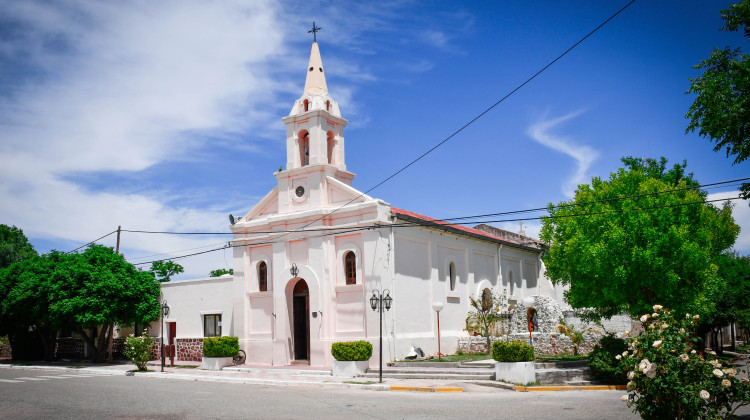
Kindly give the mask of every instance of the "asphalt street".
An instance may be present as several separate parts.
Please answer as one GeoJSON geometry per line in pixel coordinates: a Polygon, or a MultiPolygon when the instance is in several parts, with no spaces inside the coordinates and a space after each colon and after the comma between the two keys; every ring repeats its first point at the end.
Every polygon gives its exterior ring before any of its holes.
{"type": "Polygon", "coordinates": [[[117,375],[97,375],[88,373],[14,369],[0,371],[0,419],[86,419],[93,418],[138,419],[142,418],[173,419],[213,418],[340,419],[366,418],[387,419],[493,418],[498,419],[638,419],[620,399],[623,391],[584,391],[527,393],[493,389],[484,392],[442,393],[404,392],[306,387],[279,387],[117,375]]]}

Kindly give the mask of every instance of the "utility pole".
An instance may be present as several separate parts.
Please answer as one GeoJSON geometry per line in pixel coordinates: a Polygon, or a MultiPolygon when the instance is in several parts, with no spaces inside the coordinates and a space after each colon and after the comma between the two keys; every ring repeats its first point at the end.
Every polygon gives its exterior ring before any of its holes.
{"type": "MultiPolygon", "coordinates": [[[[113,335],[114,325],[112,324],[109,328],[108,352],[107,362],[112,362],[113,356],[113,335]]],[[[117,231],[116,254],[119,254],[121,228],[122,226],[118,226],[117,231]]]]}

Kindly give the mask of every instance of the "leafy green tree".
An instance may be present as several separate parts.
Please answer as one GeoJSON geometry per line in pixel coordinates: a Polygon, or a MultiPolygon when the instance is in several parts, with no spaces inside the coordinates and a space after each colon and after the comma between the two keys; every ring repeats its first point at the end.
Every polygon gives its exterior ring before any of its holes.
{"type": "Polygon", "coordinates": [[[713,303],[705,296],[715,274],[710,265],[720,253],[733,245],[739,230],[732,217],[731,204],[718,208],[704,201],[705,193],[688,188],[695,183],[691,175],[684,175],[684,164],[666,170],[666,162],[625,158],[626,168],[621,168],[606,180],[594,177],[590,185],[580,185],[573,200],[549,207],[549,217],[542,219],[541,239],[551,245],[549,251],[543,258],[549,277],[557,284],[570,285],[565,297],[574,308],[591,308],[583,316],[591,321],[624,312],[634,316],[646,312],[654,302],[664,303],[680,313],[692,311],[699,302],[707,310],[713,303]],[[656,165],[663,169],[649,171],[656,165]]]}
{"type": "Polygon", "coordinates": [[[49,359],[54,356],[55,338],[60,329],[77,330],[86,341],[92,351],[94,361],[102,361],[106,353],[108,340],[112,325],[131,325],[136,321],[147,323],[158,319],[160,287],[152,272],[138,270],[110,248],[93,244],[82,253],[69,254],[53,251],[48,254],[19,262],[0,272],[0,332],[32,328],[40,335],[45,348],[45,357],[49,359]]]}
{"type": "MultiPolygon", "coordinates": [[[[715,152],[725,148],[727,156],[734,155],[734,164],[740,163],[750,157],[750,56],[741,52],[741,48],[732,49],[728,47],[722,49],[714,47],[710,57],[693,68],[705,70],[698,78],[690,79],[691,86],[687,93],[693,93],[697,95],[686,116],[690,121],[687,128],[688,133],[698,130],[700,135],[716,143],[715,152]]],[[[733,31],[743,30],[745,37],[750,38],[750,0],[744,0],[720,12],[725,24],[720,30],[733,31]]],[[[750,198],[750,183],[746,183],[741,187],[744,198],[750,198]]]]}
{"type": "Polygon", "coordinates": [[[211,277],[217,277],[221,276],[225,274],[229,274],[233,275],[233,269],[231,268],[227,270],[228,269],[219,268],[221,269],[212,270],[209,275],[211,277]]]}
{"type": "Polygon", "coordinates": [[[14,226],[8,226],[0,223],[0,268],[7,267],[13,263],[31,258],[37,255],[37,253],[24,234],[22,230],[14,226]]]}
{"type": "MultiPolygon", "coordinates": [[[[735,323],[742,325],[750,325],[750,260],[746,257],[741,257],[733,252],[719,255],[715,260],[715,264],[712,268],[716,274],[711,280],[711,286],[706,288],[705,299],[711,303],[707,309],[696,311],[700,316],[700,321],[698,325],[698,331],[700,335],[711,334],[713,344],[718,342],[718,333],[722,327],[735,323]]],[[[721,354],[723,349],[719,346],[714,346],[716,351],[721,354]]]]}
{"type": "Polygon", "coordinates": [[[152,263],[150,271],[155,274],[156,278],[161,282],[169,282],[172,276],[176,274],[182,273],[184,270],[182,266],[172,261],[156,261],[152,263]]]}

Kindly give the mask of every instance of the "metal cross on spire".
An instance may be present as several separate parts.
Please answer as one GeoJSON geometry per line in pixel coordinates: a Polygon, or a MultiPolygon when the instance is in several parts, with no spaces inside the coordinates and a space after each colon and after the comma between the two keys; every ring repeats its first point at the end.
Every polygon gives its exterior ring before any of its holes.
{"type": "Polygon", "coordinates": [[[316,44],[317,40],[316,37],[316,33],[322,29],[323,28],[317,27],[316,26],[314,21],[313,24],[313,28],[307,33],[313,33],[314,37],[314,41],[316,44]]]}

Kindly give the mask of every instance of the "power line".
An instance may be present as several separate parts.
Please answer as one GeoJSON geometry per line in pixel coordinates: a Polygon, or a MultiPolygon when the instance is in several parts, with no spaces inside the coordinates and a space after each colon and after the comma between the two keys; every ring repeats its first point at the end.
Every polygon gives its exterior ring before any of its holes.
{"type": "MultiPolygon", "coordinates": [[[[477,219],[485,217],[529,213],[554,209],[573,207],[606,202],[610,202],[634,198],[638,198],[683,191],[707,188],[715,188],[729,184],[740,183],[743,181],[750,180],[750,177],[726,181],[722,181],[700,185],[684,187],[646,193],[614,197],[578,203],[572,203],[527,209],[458,217],[438,219],[432,219],[436,222],[446,222],[450,221],[454,224],[471,224],[479,222],[454,222],[460,220],[473,219],[477,219]]],[[[302,228],[283,230],[245,232],[245,233],[257,235],[262,234],[274,234],[304,232],[329,232],[338,229],[349,229],[349,227],[324,227],[320,228],[302,229],[302,228]]],[[[218,235],[235,234],[232,232],[181,232],[159,231],[133,230],[122,229],[123,232],[151,234],[190,235],[218,235]]],[[[532,218],[528,219],[509,219],[514,221],[527,220],[533,220],[537,218],[532,218]]],[[[152,255],[155,256],[163,255],[168,253],[152,255]]]]}
{"type": "Polygon", "coordinates": [[[80,249],[90,245],[96,242],[113,234],[117,232],[119,230],[115,230],[103,236],[85,244],[75,249],[68,252],[66,253],[68,254],[72,253],[80,249]]]}
{"type": "MultiPolygon", "coordinates": [[[[389,228],[429,227],[440,226],[449,227],[457,225],[469,224],[473,224],[478,222],[465,222],[449,223],[438,220],[432,221],[424,221],[416,222],[398,223],[383,225],[375,225],[358,227],[339,232],[330,232],[318,235],[311,235],[300,239],[308,239],[374,229],[389,228]]],[[[485,223],[497,223],[517,221],[527,221],[534,220],[579,217],[585,217],[604,214],[619,213],[625,212],[626,210],[619,209],[617,210],[611,210],[577,214],[508,219],[482,221],[485,223]]],[[[231,248],[250,246],[257,246],[277,243],[287,234],[274,238],[249,244],[234,244],[228,243],[227,245],[213,249],[170,258],[170,260],[181,259],[231,248]]],[[[703,204],[721,201],[727,201],[741,199],[741,197],[735,197],[709,200],[705,200],[690,202],[631,209],[630,211],[639,211],[679,207],[683,206],[703,204]]],[[[155,260],[146,262],[136,263],[133,265],[143,265],[164,260],[155,260]]]]}
{"type": "Polygon", "coordinates": [[[599,25],[538,71],[504,96],[499,100],[487,108],[467,123],[418,157],[410,162],[406,165],[372,187],[346,203],[327,214],[312,221],[299,229],[303,229],[337,212],[395,177],[437,149],[478,120],[498,105],[514,94],[566,55],[584,41],[617,16],[637,0],[632,0],[599,25]]]}

